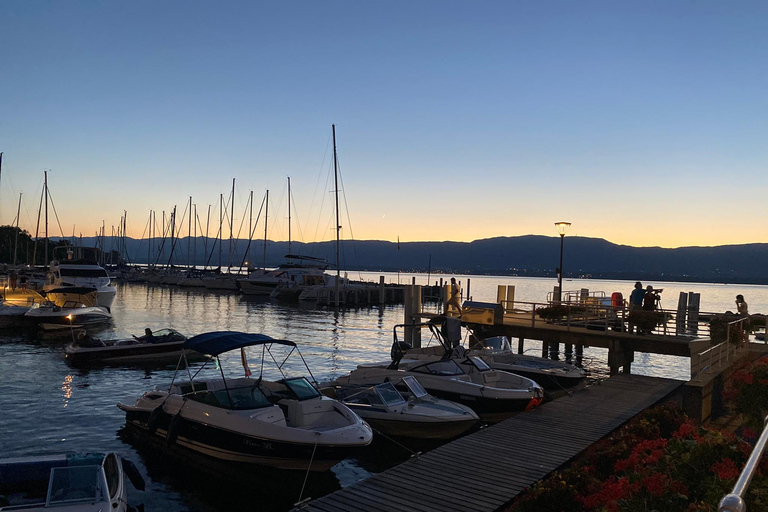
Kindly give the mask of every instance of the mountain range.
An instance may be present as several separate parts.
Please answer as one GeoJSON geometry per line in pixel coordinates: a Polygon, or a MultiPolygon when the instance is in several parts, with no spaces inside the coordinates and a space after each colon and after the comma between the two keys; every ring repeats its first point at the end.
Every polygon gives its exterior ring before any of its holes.
{"type": "MultiPolygon", "coordinates": [[[[706,247],[663,248],[659,247],[635,247],[615,244],[603,239],[583,237],[565,237],[564,242],[564,278],[587,276],[594,278],[768,284],[768,244],[763,243],[706,247]]],[[[340,244],[340,265],[343,270],[434,272],[486,275],[555,276],[560,256],[560,237],[527,235],[511,237],[498,237],[465,242],[394,242],[370,240],[343,240],[340,244]]],[[[218,240],[199,237],[195,239],[180,238],[173,246],[173,264],[182,266],[190,263],[219,267],[219,254],[222,266],[239,266],[247,260],[248,240],[234,240],[231,259],[229,240],[223,240],[220,253],[218,240]]],[[[103,247],[106,251],[123,248],[122,253],[130,263],[166,265],[171,262],[171,242],[154,239],[149,247],[146,239],[138,240],[127,238],[121,241],[107,237],[103,247]]],[[[263,239],[250,243],[251,265],[273,267],[285,261],[284,257],[289,251],[289,242],[267,240],[266,259],[263,239]]],[[[335,269],[336,253],[335,240],[310,243],[293,242],[290,247],[291,253],[327,259],[335,269]]],[[[84,238],[77,243],[87,246],[99,246],[97,238],[84,238]]]]}

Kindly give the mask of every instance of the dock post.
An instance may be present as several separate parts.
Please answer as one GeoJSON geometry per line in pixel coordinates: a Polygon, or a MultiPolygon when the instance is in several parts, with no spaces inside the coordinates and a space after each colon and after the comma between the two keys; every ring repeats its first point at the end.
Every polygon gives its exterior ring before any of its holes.
{"type": "Polygon", "coordinates": [[[379,277],[379,304],[384,304],[386,301],[386,296],[384,280],[384,276],[383,275],[379,277]]]}
{"type": "Polygon", "coordinates": [[[573,356],[573,345],[570,343],[565,343],[564,345],[564,349],[565,361],[570,364],[572,360],[573,356]]]}
{"type": "Polygon", "coordinates": [[[631,371],[631,364],[634,359],[634,352],[628,348],[627,344],[619,340],[611,340],[609,343],[609,351],[608,355],[609,373],[612,376],[618,374],[619,367],[623,367],[623,372],[629,374],[631,371]]]}
{"type": "Polygon", "coordinates": [[[515,285],[508,285],[506,291],[506,299],[505,312],[510,312],[514,308],[515,292],[515,285]]]}
{"type": "Polygon", "coordinates": [[[575,352],[576,358],[575,363],[577,366],[581,366],[583,362],[583,344],[577,342],[575,352]]]}
{"type": "Polygon", "coordinates": [[[559,343],[557,342],[549,342],[549,353],[550,351],[549,357],[553,360],[559,360],[559,343]]]}
{"type": "Polygon", "coordinates": [[[685,292],[680,292],[679,295],[678,303],[675,321],[676,325],[676,333],[679,335],[685,333],[686,329],[686,315],[688,308],[688,303],[687,305],[688,297],[685,292]]]}
{"type": "Polygon", "coordinates": [[[689,292],[688,297],[687,322],[687,333],[693,335],[697,335],[698,330],[700,299],[700,293],[689,292]]]}
{"type": "Polygon", "coordinates": [[[506,286],[504,285],[497,285],[497,298],[496,302],[503,305],[506,313],[506,304],[504,304],[505,297],[506,293],[506,286]]]}
{"type": "MultiPolygon", "coordinates": [[[[422,307],[421,294],[421,286],[417,285],[406,285],[404,291],[404,324],[409,325],[418,324],[421,320],[422,307]]],[[[414,348],[421,348],[421,327],[405,327],[405,337],[404,341],[408,343],[414,348]]]]}
{"type": "Polygon", "coordinates": [[[525,338],[521,337],[518,340],[518,354],[523,354],[524,352],[524,339],[525,338]]]}
{"type": "Polygon", "coordinates": [[[469,277],[467,280],[466,292],[466,296],[465,300],[471,300],[470,290],[470,286],[471,280],[469,277]]]}

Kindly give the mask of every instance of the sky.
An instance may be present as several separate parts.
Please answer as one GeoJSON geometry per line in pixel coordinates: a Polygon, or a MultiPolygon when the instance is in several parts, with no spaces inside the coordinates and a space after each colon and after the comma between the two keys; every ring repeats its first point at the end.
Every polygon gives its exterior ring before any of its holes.
{"type": "Polygon", "coordinates": [[[307,242],[334,238],[331,124],[336,125],[340,177],[342,238],[413,241],[460,241],[531,234],[556,236],[555,221],[572,222],[568,235],[595,237],[630,246],[705,246],[768,242],[768,3],[761,1],[460,1],[296,1],[288,2],[163,0],[122,2],[3,0],[0,6],[0,150],[4,152],[0,191],[0,224],[14,223],[21,192],[20,226],[36,234],[44,171],[48,170],[50,196],[49,235],[93,235],[104,225],[108,235],[127,211],[127,235],[145,237],[151,210],[159,222],[177,206],[177,223],[186,235],[189,196],[197,207],[198,234],[217,234],[220,194],[226,202],[236,178],[234,234],[247,239],[247,224],[255,223],[256,238],[262,238],[264,217],[256,215],[269,189],[268,238],[288,240],[287,177],[292,182],[291,238],[307,242]],[[253,221],[247,204],[250,190],[254,197],[253,221]]]}

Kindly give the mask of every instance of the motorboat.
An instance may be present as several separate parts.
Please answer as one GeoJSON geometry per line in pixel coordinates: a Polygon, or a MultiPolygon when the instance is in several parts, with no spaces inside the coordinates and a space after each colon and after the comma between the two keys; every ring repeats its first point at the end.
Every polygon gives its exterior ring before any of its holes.
{"type": "Polygon", "coordinates": [[[413,376],[406,376],[399,380],[397,389],[391,380],[374,386],[359,385],[343,385],[332,381],[331,386],[320,389],[324,394],[340,400],[359,416],[371,425],[374,430],[389,436],[425,439],[450,439],[468,430],[479,421],[477,414],[467,406],[434,397],[427,392],[413,376]]]}
{"type": "Polygon", "coordinates": [[[194,269],[190,269],[185,273],[178,283],[179,286],[184,287],[192,287],[201,288],[205,287],[205,273],[199,270],[194,269]]]}
{"type": "Polygon", "coordinates": [[[511,372],[532,379],[548,391],[552,391],[575,386],[586,381],[586,375],[584,370],[573,365],[535,356],[516,354],[511,349],[508,338],[501,336],[480,339],[475,335],[471,335],[470,350],[465,349],[461,344],[461,326],[460,319],[439,315],[420,325],[429,328],[433,339],[437,341],[436,345],[419,348],[413,348],[401,342],[397,346],[403,351],[404,357],[425,361],[452,358],[464,359],[468,356],[478,356],[493,369],[511,372]]]}
{"type": "Polygon", "coordinates": [[[324,471],[345,458],[355,449],[370,444],[373,435],[370,427],[341,402],[324,396],[318,390],[318,385],[294,341],[273,339],[267,335],[227,331],[199,334],[185,341],[182,348],[210,355],[220,370],[219,379],[197,378],[210,363],[206,363],[187,381],[177,381],[175,376],[168,388],[148,391],[131,403],[118,402],[118,407],[126,413],[126,425],[148,435],[166,440],[165,446],[176,445],[222,461],[287,469],[324,471]],[[239,350],[246,377],[226,378],[219,355],[239,350]],[[257,378],[251,378],[245,350],[255,346],[261,353],[261,370],[257,378]],[[304,375],[289,377],[285,372],[302,367],[292,355],[297,355],[312,382],[304,375]],[[275,368],[265,377],[265,364],[268,360],[275,362],[275,368]]]}
{"type": "Polygon", "coordinates": [[[238,281],[239,287],[242,293],[248,295],[254,295],[271,296],[276,289],[280,289],[277,293],[277,297],[298,297],[304,287],[325,284],[327,276],[325,272],[329,265],[324,259],[307,256],[289,254],[284,257],[289,261],[280,265],[275,270],[261,274],[253,273],[246,278],[238,281]]]}
{"type": "Polygon", "coordinates": [[[113,318],[107,307],[93,305],[92,299],[96,292],[91,289],[81,289],[74,287],[66,288],[66,293],[58,294],[54,291],[48,292],[45,297],[49,300],[33,304],[24,315],[26,320],[48,330],[60,328],[81,327],[91,326],[110,322],[113,318]]]}
{"type": "MultiPolygon", "coordinates": [[[[188,338],[174,329],[166,328],[153,331],[147,329],[148,333],[141,336],[135,336],[125,339],[101,340],[88,337],[82,340],[78,339],[69,344],[65,350],[66,361],[74,366],[125,364],[151,364],[178,360],[182,351],[182,345],[188,338]]],[[[186,359],[192,359],[195,355],[198,360],[205,357],[196,352],[189,352],[186,359]]]]}
{"type": "Polygon", "coordinates": [[[58,249],[66,249],[66,259],[54,259],[49,266],[49,270],[43,290],[47,293],[51,290],[67,287],[90,288],[96,292],[96,301],[95,305],[111,309],[116,295],[116,288],[111,284],[111,280],[106,270],[98,264],[95,256],[99,249],[66,246],[58,249]]]}
{"type": "Polygon", "coordinates": [[[585,382],[586,374],[584,370],[576,366],[563,362],[535,356],[514,353],[506,336],[497,336],[484,339],[474,339],[477,341],[467,353],[480,356],[491,368],[509,371],[533,379],[546,390],[554,390],[573,387],[585,382]]]}
{"type": "Polygon", "coordinates": [[[0,459],[0,511],[22,510],[35,511],[60,510],[64,512],[92,512],[103,511],[126,512],[136,510],[127,503],[125,475],[137,490],[144,490],[144,481],[133,463],[113,452],[107,453],[82,453],[0,459]]]}
{"type": "Polygon", "coordinates": [[[19,327],[25,325],[25,313],[29,310],[29,306],[24,306],[18,305],[1,300],[0,303],[0,328],[6,328],[19,327]]]}

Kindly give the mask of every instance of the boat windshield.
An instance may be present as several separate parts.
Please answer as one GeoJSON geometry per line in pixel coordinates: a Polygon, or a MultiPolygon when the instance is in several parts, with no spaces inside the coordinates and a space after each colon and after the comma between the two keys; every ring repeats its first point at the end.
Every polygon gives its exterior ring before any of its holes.
{"type": "Polygon", "coordinates": [[[478,370],[482,372],[491,370],[490,366],[484,362],[481,358],[475,356],[467,358],[471,361],[471,362],[478,370]]]}
{"type": "Polygon", "coordinates": [[[454,360],[449,359],[443,360],[428,363],[414,368],[410,371],[421,373],[445,376],[461,375],[465,373],[454,360]]]}
{"type": "Polygon", "coordinates": [[[406,401],[390,381],[375,386],[376,392],[384,403],[389,406],[404,404],[406,401]]]}
{"type": "Polygon", "coordinates": [[[105,501],[105,486],[101,466],[74,466],[70,467],[53,468],[51,472],[46,507],[88,502],[92,503],[105,501]]]}
{"type": "Polygon", "coordinates": [[[405,384],[414,396],[418,398],[422,398],[428,396],[427,392],[416,379],[412,376],[407,376],[402,379],[405,384]]]}
{"type": "Polygon", "coordinates": [[[318,390],[304,377],[299,377],[297,378],[285,379],[284,383],[297,397],[299,401],[315,398],[321,396],[318,390]]]}
{"type": "Polygon", "coordinates": [[[511,351],[511,349],[508,338],[505,336],[497,336],[495,337],[488,338],[482,341],[484,348],[491,351],[499,351],[504,352],[511,351]]]}

